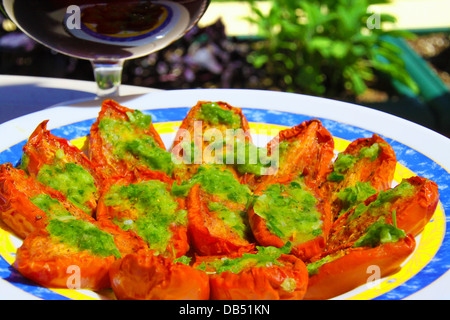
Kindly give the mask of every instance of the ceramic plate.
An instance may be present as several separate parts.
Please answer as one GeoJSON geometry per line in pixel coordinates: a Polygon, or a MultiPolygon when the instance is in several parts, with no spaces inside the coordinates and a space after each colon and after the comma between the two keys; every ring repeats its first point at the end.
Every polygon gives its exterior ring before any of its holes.
{"type": "MultiPolygon", "coordinates": [[[[200,101],[223,101],[242,109],[249,122],[256,144],[263,145],[279,131],[313,118],[319,119],[335,138],[336,151],[341,151],[352,141],[358,138],[369,137],[376,133],[383,137],[395,150],[398,161],[394,184],[413,175],[423,176],[436,182],[439,187],[440,201],[432,220],[418,237],[416,249],[398,272],[369,285],[364,285],[336,298],[343,299],[450,299],[450,248],[449,221],[446,217],[450,209],[450,139],[406,120],[371,109],[351,104],[302,95],[267,91],[227,89],[199,89],[191,90],[158,91],[146,95],[117,99],[123,105],[151,115],[156,129],[169,149],[178,127],[190,108],[200,101]]],[[[70,140],[76,145],[82,145],[100,109],[100,101],[92,101],[84,103],[62,105],[24,116],[0,125],[0,163],[18,163],[22,154],[22,148],[30,134],[41,121],[49,119],[48,127],[53,134],[70,140]]],[[[22,241],[10,233],[5,225],[0,224],[0,299],[113,299],[114,295],[109,289],[99,293],[87,290],[49,289],[41,287],[22,277],[13,267],[15,253],[22,241]]]]}

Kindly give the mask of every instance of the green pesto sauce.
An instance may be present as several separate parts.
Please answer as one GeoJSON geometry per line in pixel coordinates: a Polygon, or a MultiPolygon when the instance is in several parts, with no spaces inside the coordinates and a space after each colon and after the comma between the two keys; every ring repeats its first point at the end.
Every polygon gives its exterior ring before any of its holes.
{"type": "MultiPolygon", "coordinates": [[[[269,167],[270,167],[277,163],[267,153],[267,149],[263,147],[258,147],[251,143],[242,141],[233,137],[233,139],[219,139],[216,141],[211,141],[207,147],[213,155],[211,161],[205,164],[224,164],[232,166],[241,174],[248,173],[260,176],[266,173],[269,167]]],[[[195,163],[199,164],[202,163],[202,150],[193,142],[181,141],[181,147],[183,151],[183,159],[184,163],[192,164],[195,163]]]]}
{"type": "Polygon", "coordinates": [[[150,115],[146,115],[142,113],[142,112],[138,110],[134,110],[133,112],[126,112],[127,115],[130,123],[141,129],[148,129],[152,123],[152,119],[150,115]]]}
{"type": "Polygon", "coordinates": [[[276,145],[275,154],[273,155],[277,157],[276,161],[278,167],[281,167],[285,161],[285,159],[289,149],[292,147],[294,147],[299,143],[300,143],[298,140],[290,141],[283,140],[283,141],[276,145]]]}
{"type": "Polygon", "coordinates": [[[125,186],[115,185],[110,190],[105,196],[105,205],[110,206],[114,206],[121,210],[134,210],[138,213],[138,218],[134,220],[128,218],[120,220],[116,219],[113,221],[125,230],[133,230],[146,241],[151,249],[161,253],[165,251],[171,238],[171,234],[169,228],[174,225],[185,225],[187,222],[187,215],[185,210],[179,210],[177,201],[166,188],[166,184],[157,180],[151,180],[125,186]]]}
{"type": "Polygon", "coordinates": [[[396,242],[405,237],[406,233],[402,230],[391,224],[387,224],[381,221],[377,221],[367,228],[363,236],[362,236],[354,243],[354,247],[375,247],[383,244],[392,242],[396,242]]]}
{"type": "Polygon", "coordinates": [[[256,246],[257,252],[255,253],[244,253],[241,257],[230,259],[232,258],[219,258],[208,262],[204,262],[196,268],[219,274],[227,271],[238,274],[239,273],[246,269],[254,267],[269,267],[275,265],[282,265],[278,260],[282,254],[288,254],[291,249],[291,244],[288,242],[287,244],[280,248],[270,246],[264,247],[256,246]]]}
{"type": "Polygon", "coordinates": [[[183,151],[182,162],[186,164],[201,164],[202,160],[202,150],[196,145],[194,141],[189,142],[187,141],[181,141],[180,145],[183,151]]]}
{"type": "Polygon", "coordinates": [[[151,116],[144,114],[136,109],[133,113],[127,112],[129,121],[107,118],[103,118],[99,124],[99,130],[103,139],[113,146],[113,154],[121,160],[136,161],[152,169],[164,172],[170,175],[173,171],[174,167],[170,153],[166,150],[160,147],[152,137],[148,135],[136,132],[136,130],[142,129],[147,129],[151,124],[151,116]]]}
{"type": "MultiPolygon", "coordinates": [[[[263,175],[267,170],[273,163],[272,159],[267,155],[267,149],[262,147],[258,147],[251,143],[243,142],[238,140],[234,142],[234,163],[236,168],[238,172],[242,174],[247,173],[253,174],[259,176],[263,175]]],[[[224,163],[228,163],[225,153],[224,158],[224,163]]]]}
{"type": "Polygon", "coordinates": [[[291,143],[289,141],[283,140],[282,142],[277,145],[279,154],[281,155],[285,154],[287,150],[288,150],[291,143]]]}
{"type": "Polygon", "coordinates": [[[220,167],[209,165],[198,167],[197,173],[188,181],[184,181],[179,185],[174,182],[172,189],[172,194],[179,196],[187,196],[190,190],[195,184],[199,183],[204,191],[210,194],[218,196],[225,200],[229,200],[236,203],[247,204],[251,195],[250,189],[245,185],[239,183],[230,171],[226,170],[221,170],[220,167]]]}
{"type": "Polygon", "coordinates": [[[73,163],[59,163],[50,165],[44,164],[39,171],[37,178],[41,183],[61,192],[72,202],[82,210],[89,214],[92,212],[86,204],[91,198],[95,196],[97,189],[95,185],[94,179],[91,174],[80,165],[73,163]]]}
{"type": "Polygon", "coordinates": [[[78,220],[74,218],[67,218],[65,219],[54,219],[50,220],[46,228],[52,237],[59,241],[77,249],[81,251],[86,250],[95,255],[106,257],[113,255],[118,258],[121,257],[120,253],[115,244],[114,237],[110,234],[97,228],[94,224],[82,220],[78,220]]]}
{"type": "Polygon", "coordinates": [[[343,173],[349,169],[356,163],[357,159],[355,156],[348,154],[339,153],[333,165],[334,172],[339,174],[343,173]]]}
{"type": "Polygon", "coordinates": [[[240,238],[246,238],[250,231],[247,221],[247,215],[245,211],[233,211],[228,208],[224,205],[220,203],[212,202],[208,202],[208,209],[213,212],[216,212],[219,218],[234,231],[238,234],[240,238]]]}
{"type": "Polygon", "coordinates": [[[265,190],[263,195],[259,196],[254,203],[254,211],[265,220],[268,228],[271,232],[285,241],[292,239],[293,244],[302,243],[314,238],[322,233],[322,224],[321,215],[316,209],[317,200],[313,195],[302,187],[301,182],[293,181],[289,185],[275,184],[270,186],[265,190]]]}
{"type": "Polygon", "coordinates": [[[335,260],[340,256],[336,255],[328,255],[323,258],[317,261],[307,264],[307,269],[309,276],[310,276],[314,275],[318,273],[320,268],[324,265],[335,260]]]}
{"type": "MultiPolygon", "coordinates": [[[[259,176],[265,174],[268,168],[275,162],[267,153],[267,149],[263,147],[258,147],[252,143],[245,141],[245,142],[234,136],[232,138],[226,137],[226,139],[220,139],[216,141],[212,141],[208,146],[209,150],[214,150],[214,163],[225,164],[235,167],[240,174],[249,173],[259,176]]],[[[193,144],[190,149],[186,143],[183,147],[188,152],[193,164],[195,153],[198,152],[193,144]]]]}
{"type": "Polygon", "coordinates": [[[415,188],[404,179],[401,183],[394,188],[389,189],[385,191],[380,191],[375,200],[366,206],[363,202],[357,205],[354,212],[348,219],[352,220],[364,214],[381,215],[385,214],[388,210],[388,206],[393,202],[399,198],[403,197],[407,198],[413,195],[415,188]]]}
{"type": "Polygon", "coordinates": [[[381,150],[379,143],[375,143],[369,147],[362,147],[357,156],[354,156],[349,154],[339,153],[333,165],[333,171],[328,177],[328,181],[334,181],[338,182],[344,180],[344,173],[349,169],[353,167],[355,163],[364,158],[368,158],[372,161],[376,160],[381,150]]]}
{"type": "Polygon", "coordinates": [[[206,103],[202,104],[198,114],[197,118],[208,122],[213,125],[222,124],[230,125],[233,129],[241,126],[241,120],[239,115],[235,113],[231,110],[222,109],[218,103],[206,103]]]}
{"type": "Polygon", "coordinates": [[[185,255],[182,256],[173,260],[174,263],[179,263],[187,265],[190,265],[192,258],[193,257],[189,257],[185,255]]]}
{"type": "Polygon", "coordinates": [[[355,186],[345,188],[345,189],[340,191],[337,195],[338,199],[342,201],[343,206],[340,214],[344,213],[360,203],[364,201],[370,196],[378,192],[373,188],[369,182],[361,183],[363,182],[357,182],[355,186]]]}
{"type": "Polygon", "coordinates": [[[63,205],[56,199],[52,198],[46,194],[41,194],[31,198],[30,197],[30,201],[48,215],[49,219],[60,217],[67,217],[71,215],[63,205]]]}
{"type": "Polygon", "coordinates": [[[123,144],[124,150],[126,152],[128,152],[143,162],[149,167],[153,169],[161,171],[171,175],[174,169],[174,165],[172,161],[171,153],[167,152],[166,150],[161,148],[156,143],[152,137],[143,135],[139,138],[127,141],[123,144]]]}
{"type": "Polygon", "coordinates": [[[20,169],[28,173],[28,167],[30,158],[29,157],[26,153],[23,153],[20,161],[19,168],[20,169]]]}
{"type": "Polygon", "coordinates": [[[376,160],[381,150],[380,144],[379,143],[375,143],[369,147],[363,147],[359,152],[358,156],[360,159],[364,158],[368,158],[372,161],[376,160]]]}
{"type": "Polygon", "coordinates": [[[29,199],[33,203],[47,214],[49,219],[46,229],[52,237],[59,241],[68,245],[78,250],[86,250],[95,255],[105,257],[113,255],[119,258],[120,254],[114,243],[113,236],[99,229],[94,225],[86,221],[75,219],[58,200],[52,198],[46,194],[42,194],[29,199]]]}

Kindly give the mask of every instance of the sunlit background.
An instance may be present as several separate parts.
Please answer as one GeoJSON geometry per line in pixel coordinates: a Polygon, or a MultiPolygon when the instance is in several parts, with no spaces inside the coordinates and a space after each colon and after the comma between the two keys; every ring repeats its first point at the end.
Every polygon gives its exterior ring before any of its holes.
{"type": "MultiPolygon", "coordinates": [[[[239,88],[287,91],[348,101],[385,111],[409,119],[450,137],[450,17],[450,0],[416,0],[370,1],[335,0],[325,1],[308,0],[228,1],[212,0],[208,10],[198,25],[182,38],[163,50],[125,63],[122,82],[126,84],[163,89],[206,88],[239,88]]],[[[68,57],[50,50],[27,37],[5,15],[0,15],[0,74],[36,76],[89,80],[94,80],[90,62],[68,57]]]]}

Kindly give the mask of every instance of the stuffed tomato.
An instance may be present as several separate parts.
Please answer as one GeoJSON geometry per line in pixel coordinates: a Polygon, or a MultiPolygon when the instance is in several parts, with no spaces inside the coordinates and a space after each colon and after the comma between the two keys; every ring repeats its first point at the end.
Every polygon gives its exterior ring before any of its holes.
{"type": "Polygon", "coordinates": [[[67,140],[53,135],[50,131],[46,129],[48,121],[42,121],[29,138],[23,149],[23,155],[20,167],[22,169],[42,183],[62,193],[71,201],[89,215],[94,215],[102,184],[102,180],[96,169],[85,154],[79,149],[67,140]]]}
{"type": "Polygon", "coordinates": [[[127,177],[109,180],[102,192],[102,196],[99,201],[97,212],[97,220],[102,221],[106,220],[115,224],[125,231],[134,234],[143,239],[150,249],[159,254],[172,257],[178,257],[184,255],[189,249],[189,243],[187,235],[187,215],[184,198],[173,196],[171,190],[173,181],[165,175],[154,171],[150,171],[146,173],[142,172],[139,177],[127,177]]]}
{"type": "Polygon", "coordinates": [[[171,154],[166,150],[163,142],[153,125],[151,116],[144,113],[138,110],[133,110],[120,105],[112,100],[105,100],[102,104],[101,110],[95,123],[91,126],[90,137],[89,155],[92,162],[100,171],[105,179],[130,175],[137,176],[143,171],[151,170],[160,172],[170,177],[174,169],[174,165],[171,158],[171,154]]]}
{"type": "Polygon", "coordinates": [[[412,177],[404,180],[394,188],[379,192],[338,218],[332,226],[325,251],[310,259],[307,263],[310,276],[309,288],[306,296],[309,299],[327,299],[343,293],[366,283],[369,276],[367,271],[369,266],[377,266],[381,278],[396,271],[415,249],[415,241],[414,236],[418,235],[431,218],[436,208],[438,200],[437,184],[423,177],[412,177]]]}
{"type": "Polygon", "coordinates": [[[339,153],[336,159],[330,167],[330,171],[327,175],[326,179],[320,187],[322,192],[332,205],[332,214],[333,220],[337,219],[339,216],[365,200],[370,196],[380,191],[386,190],[390,188],[392,183],[397,162],[395,153],[391,146],[383,139],[379,136],[375,134],[369,138],[361,138],[353,141],[343,152],[339,153]]]}
{"type": "Polygon", "coordinates": [[[325,175],[334,156],[334,141],[332,136],[319,120],[313,119],[302,123],[291,128],[283,130],[267,144],[266,148],[269,156],[272,162],[276,162],[276,165],[272,165],[264,174],[259,176],[250,173],[243,176],[243,182],[247,183],[252,189],[257,189],[260,184],[265,185],[271,182],[269,180],[277,180],[296,175],[303,175],[306,180],[313,182],[321,181],[325,175]]]}
{"type": "Polygon", "coordinates": [[[284,248],[266,247],[257,247],[253,252],[238,252],[225,256],[209,256],[197,257],[193,267],[204,270],[209,274],[210,280],[210,299],[215,300],[302,300],[306,291],[308,280],[308,274],[305,264],[299,259],[294,256],[286,254],[290,249],[288,244],[284,248]]]}
{"type": "Polygon", "coordinates": [[[270,184],[262,185],[255,191],[255,199],[248,212],[250,226],[257,242],[262,245],[269,246],[281,247],[289,241],[292,245],[292,253],[301,259],[306,260],[321,252],[325,247],[331,225],[331,209],[329,203],[323,199],[317,189],[315,184],[306,182],[304,178],[300,177],[285,177],[279,180],[272,180],[270,184]]]}
{"type": "Polygon", "coordinates": [[[254,246],[254,240],[250,229],[246,210],[251,198],[251,193],[248,187],[240,183],[231,172],[222,167],[210,166],[202,166],[188,183],[174,186],[175,191],[186,189],[187,194],[188,226],[191,242],[196,253],[202,255],[213,255],[226,254],[240,250],[252,250],[254,246]]]}
{"type": "Polygon", "coordinates": [[[157,254],[151,251],[144,251],[134,254],[130,254],[116,261],[112,266],[109,273],[112,288],[117,298],[123,300],[208,300],[210,295],[209,282],[209,277],[204,271],[195,269],[180,259],[171,259],[157,254]]]}
{"type": "Polygon", "coordinates": [[[436,209],[439,199],[438,187],[434,182],[426,178],[414,176],[407,179],[403,179],[402,182],[393,188],[378,193],[370,197],[364,202],[360,204],[340,217],[333,223],[327,245],[327,249],[335,248],[340,246],[344,243],[349,243],[357,240],[360,236],[360,232],[368,229],[370,225],[376,222],[382,221],[389,224],[394,224],[406,233],[415,236],[419,234],[430,220],[436,209]]]}
{"type": "Polygon", "coordinates": [[[72,216],[89,221],[93,221],[94,219],[72,203],[62,193],[44,185],[21,169],[15,168],[10,164],[7,163],[0,166],[0,219],[19,237],[24,238],[34,231],[46,226],[51,219],[61,213],[65,215],[68,211],[72,216]]]}
{"type": "Polygon", "coordinates": [[[175,138],[172,148],[172,152],[177,158],[181,165],[176,168],[176,175],[181,181],[190,179],[196,172],[199,166],[203,164],[220,164],[225,166],[230,170],[238,177],[250,170],[256,171],[262,169],[263,164],[255,158],[255,163],[250,166],[248,161],[249,153],[254,153],[254,157],[259,150],[252,143],[252,138],[250,134],[248,122],[241,109],[223,102],[199,101],[196,105],[192,107],[182,122],[175,138]]]}
{"type": "Polygon", "coordinates": [[[101,290],[110,287],[109,274],[109,269],[114,261],[124,255],[148,249],[146,245],[141,239],[123,231],[113,224],[108,222],[89,221],[75,218],[68,212],[59,211],[57,215],[53,211],[62,209],[53,207],[46,208],[48,215],[55,215],[45,227],[36,230],[27,236],[16,252],[15,268],[25,277],[47,287],[101,290]]]}
{"type": "MultiPolygon", "coordinates": [[[[367,238],[372,237],[371,244],[362,242],[353,244],[353,246],[348,244],[324,253],[316,257],[307,263],[307,267],[309,275],[308,288],[304,300],[319,300],[330,299],[356,288],[369,282],[374,271],[382,278],[396,272],[400,268],[402,263],[412,254],[415,248],[415,240],[413,236],[404,234],[402,231],[394,231],[394,226],[385,226],[386,230],[382,231],[371,232],[367,238]],[[381,236],[383,232],[387,237],[383,240],[381,236]],[[375,240],[374,234],[378,234],[377,235],[375,240]]],[[[360,238],[364,240],[364,234],[360,238]]],[[[375,227],[374,231],[380,227],[375,227]]]]}

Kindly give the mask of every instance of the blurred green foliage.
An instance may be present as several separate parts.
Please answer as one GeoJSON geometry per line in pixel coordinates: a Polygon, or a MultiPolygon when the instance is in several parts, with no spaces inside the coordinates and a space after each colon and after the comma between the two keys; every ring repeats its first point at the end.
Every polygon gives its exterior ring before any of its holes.
{"type": "Polygon", "coordinates": [[[258,5],[259,1],[247,0],[251,8],[252,15],[245,18],[251,23],[257,26],[258,34],[263,40],[259,41],[254,51],[248,58],[255,67],[264,68],[273,76],[274,80],[284,82],[286,91],[322,96],[333,97],[342,96],[343,93],[352,96],[363,94],[370,83],[375,82],[377,74],[384,74],[404,84],[415,92],[419,91],[417,86],[404,67],[404,63],[399,57],[399,48],[385,40],[387,36],[392,37],[414,38],[411,32],[396,30],[385,30],[385,24],[395,22],[395,16],[370,12],[369,5],[386,3],[390,1],[373,0],[270,0],[270,10],[265,14],[258,5]]]}

